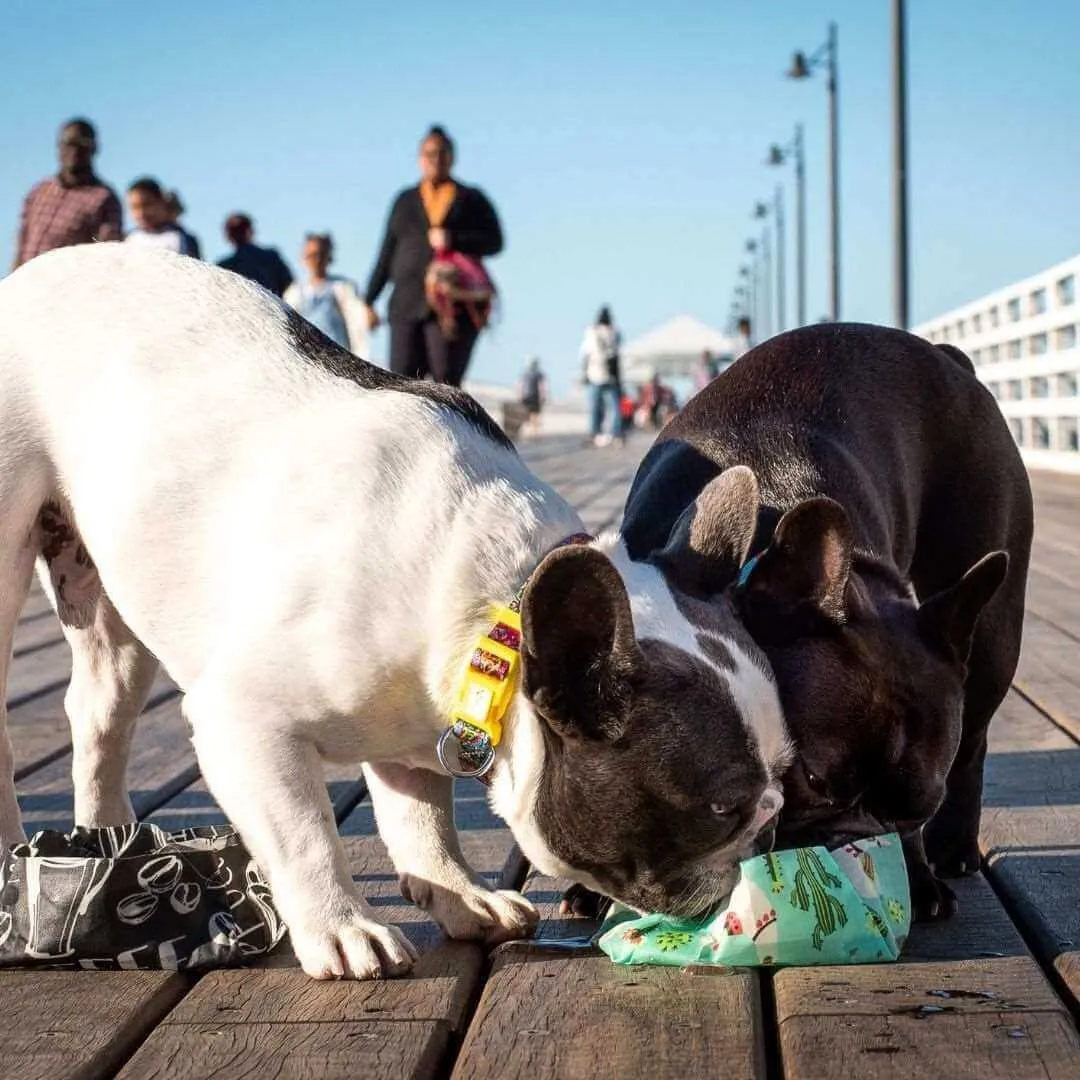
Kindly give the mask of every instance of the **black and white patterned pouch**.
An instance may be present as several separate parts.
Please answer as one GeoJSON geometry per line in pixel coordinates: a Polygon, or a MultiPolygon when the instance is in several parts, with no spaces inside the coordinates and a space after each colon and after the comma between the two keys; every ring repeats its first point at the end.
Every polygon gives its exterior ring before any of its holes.
{"type": "Polygon", "coordinates": [[[231,826],[204,826],[169,832],[146,823],[101,829],[77,828],[69,834],[48,830],[0,855],[0,967],[29,966],[99,969],[196,970],[242,964],[274,949],[286,932],[260,870],[231,826]]]}

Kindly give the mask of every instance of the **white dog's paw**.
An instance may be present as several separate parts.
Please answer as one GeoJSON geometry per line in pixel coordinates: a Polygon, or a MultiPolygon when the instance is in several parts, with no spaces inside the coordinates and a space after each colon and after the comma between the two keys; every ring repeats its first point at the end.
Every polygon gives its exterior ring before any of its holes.
{"type": "Polygon", "coordinates": [[[450,938],[468,940],[479,940],[491,945],[530,936],[539,921],[539,912],[524,896],[513,890],[493,890],[471,884],[459,889],[451,889],[411,874],[403,874],[400,878],[402,895],[428,912],[450,938]]]}
{"type": "Polygon", "coordinates": [[[409,971],[418,956],[417,951],[400,930],[363,916],[355,915],[333,925],[309,930],[289,929],[294,952],[304,972],[315,979],[348,979],[366,980],[403,975],[409,971]]]}

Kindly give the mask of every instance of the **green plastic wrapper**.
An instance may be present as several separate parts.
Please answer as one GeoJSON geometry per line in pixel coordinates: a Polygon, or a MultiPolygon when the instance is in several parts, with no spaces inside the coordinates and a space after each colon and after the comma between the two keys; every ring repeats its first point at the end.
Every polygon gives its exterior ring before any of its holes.
{"type": "Polygon", "coordinates": [[[614,904],[598,934],[597,945],[618,964],[757,966],[839,965],[897,960],[910,929],[910,892],[900,837],[896,833],[861,840],[830,851],[821,846],[778,851],[748,859],[741,864],[739,880],[726,904],[710,915],[690,921],[655,915],[642,916],[618,904],[614,904]]]}

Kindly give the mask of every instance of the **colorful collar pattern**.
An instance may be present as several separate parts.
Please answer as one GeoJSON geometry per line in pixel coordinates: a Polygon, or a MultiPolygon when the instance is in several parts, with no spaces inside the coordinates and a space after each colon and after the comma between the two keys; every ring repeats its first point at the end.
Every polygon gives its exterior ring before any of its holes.
{"type": "MultiPolygon", "coordinates": [[[[490,771],[495,759],[495,750],[502,738],[502,723],[516,692],[520,667],[521,627],[520,606],[528,579],[508,606],[495,608],[493,627],[479,639],[470,654],[458,685],[458,691],[447,726],[436,744],[437,757],[444,769],[453,776],[482,778],[490,771]]],[[[589,544],[594,538],[587,533],[577,533],[564,539],[552,549],[574,544],[589,544]]]]}

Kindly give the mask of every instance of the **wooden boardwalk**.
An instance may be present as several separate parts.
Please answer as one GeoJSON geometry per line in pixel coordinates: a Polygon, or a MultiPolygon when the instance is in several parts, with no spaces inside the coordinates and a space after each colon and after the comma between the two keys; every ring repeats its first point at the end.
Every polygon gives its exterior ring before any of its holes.
{"type": "MultiPolygon", "coordinates": [[[[0,972],[0,1079],[261,1077],[463,1078],[721,1077],[737,1080],[923,1077],[1079,1078],[1080,1074],[1080,615],[1080,479],[1036,473],[1037,528],[1023,657],[1015,686],[992,728],[982,835],[986,874],[957,883],[961,913],[948,924],[915,928],[904,960],[894,965],[757,972],[616,967],[600,953],[527,943],[502,946],[489,956],[473,944],[450,942],[400,897],[356,769],[328,775],[340,826],[362,891],[423,948],[412,978],[375,984],[309,982],[284,953],[260,969],[216,972],[199,978],[167,973],[0,972]]],[[[62,702],[69,661],[55,618],[36,592],[20,621],[8,700],[20,799],[29,829],[71,825],[70,746],[62,702]]],[[[164,677],[156,688],[136,735],[129,779],[138,814],[170,827],[222,820],[199,778],[175,691],[164,677]]],[[[625,449],[585,450],[576,437],[550,437],[524,446],[527,461],[577,505],[593,531],[615,523],[645,439],[640,437],[625,449]]],[[[541,940],[579,938],[593,927],[556,915],[563,883],[530,874],[475,784],[462,784],[456,812],[469,860],[492,880],[524,888],[545,913],[541,940]]]]}

